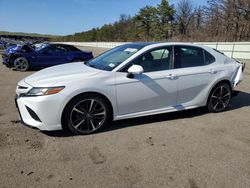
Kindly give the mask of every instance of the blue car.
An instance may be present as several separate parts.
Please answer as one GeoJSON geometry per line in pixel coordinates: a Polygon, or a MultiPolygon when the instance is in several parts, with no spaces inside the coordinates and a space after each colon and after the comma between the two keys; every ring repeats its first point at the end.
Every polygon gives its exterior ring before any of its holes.
{"type": "Polygon", "coordinates": [[[81,51],[81,50],[71,45],[59,44],[44,44],[37,48],[33,47],[30,45],[12,46],[6,49],[4,54],[2,55],[3,59],[3,63],[8,67],[13,68],[19,71],[26,71],[35,68],[40,68],[72,62],[87,61],[93,58],[92,52],[85,51],[81,51]]]}

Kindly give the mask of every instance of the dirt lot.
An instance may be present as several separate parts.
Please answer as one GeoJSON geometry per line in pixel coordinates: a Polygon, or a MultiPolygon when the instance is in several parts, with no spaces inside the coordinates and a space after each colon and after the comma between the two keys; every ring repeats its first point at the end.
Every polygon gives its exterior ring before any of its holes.
{"type": "MultiPolygon", "coordinates": [[[[9,70],[0,63],[0,85],[1,89],[0,100],[0,187],[116,187],[179,187],[196,188],[200,187],[215,188],[234,188],[239,187],[250,188],[250,70],[249,65],[245,71],[245,79],[239,88],[241,92],[238,97],[234,98],[228,111],[216,114],[211,114],[202,109],[153,116],[116,122],[112,124],[101,133],[85,136],[73,136],[65,132],[60,131],[48,133],[24,127],[18,121],[18,115],[14,104],[15,88],[18,81],[33,72],[22,73],[9,70]]],[[[105,49],[98,49],[84,48],[95,51],[95,56],[105,49]]]]}

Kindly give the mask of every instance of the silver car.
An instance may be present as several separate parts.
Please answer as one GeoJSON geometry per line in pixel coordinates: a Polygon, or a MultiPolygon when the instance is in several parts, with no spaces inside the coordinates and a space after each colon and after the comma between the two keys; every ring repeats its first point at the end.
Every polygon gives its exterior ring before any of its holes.
{"type": "Polygon", "coordinates": [[[16,94],[16,103],[19,110],[21,119],[24,124],[43,130],[60,130],[64,128],[69,130],[77,134],[87,134],[96,132],[106,125],[109,120],[118,120],[137,117],[183,110],[206,106],[210,112],[221,112],[227,108],[235,88],[241,82],[244,68],[243,64],[220,53],[211,48],[199,45],[182,43],[134,43],[123,45],[110,50],[88,62],[82,62],[66,64],[53,67],[42,70],[24,79],[18,83],[16,94]]]}

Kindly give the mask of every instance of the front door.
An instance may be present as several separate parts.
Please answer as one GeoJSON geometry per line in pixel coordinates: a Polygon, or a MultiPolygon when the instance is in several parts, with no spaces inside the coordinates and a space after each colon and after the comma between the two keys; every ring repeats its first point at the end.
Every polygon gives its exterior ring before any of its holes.
{"type": "Polygon", "coordinates": [[[123,115],[136,113],[149,111],[158,110],[169,108],[174,108],[176,104],[177,88],[177,80],[174,73],[175,69],[172,69],[172,47],[164,47],[152,50],[138,57],[121,71],[116,73],[116,87],[117,97],[118,111],[119,115],[123,115]],[[129,67],[134,64],[141,65],[144,70],[144,74],[136,75],[132,78],[127,78],[127,71],[129,67]]]}

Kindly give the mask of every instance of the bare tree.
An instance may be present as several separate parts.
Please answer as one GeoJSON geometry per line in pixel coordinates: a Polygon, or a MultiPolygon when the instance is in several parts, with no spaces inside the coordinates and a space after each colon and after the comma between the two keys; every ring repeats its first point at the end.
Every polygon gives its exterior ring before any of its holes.
{"type": "Polygon", "coordinates": [[[191,1],[189,0],[182,0],[178,3],[177,8],[177,13],[176,11],[178,24],[179,29],[179,33],[182,35],[186,35],[187,34],[187,30],[191,19],[193,15],[193,6],[191,1]]]}

